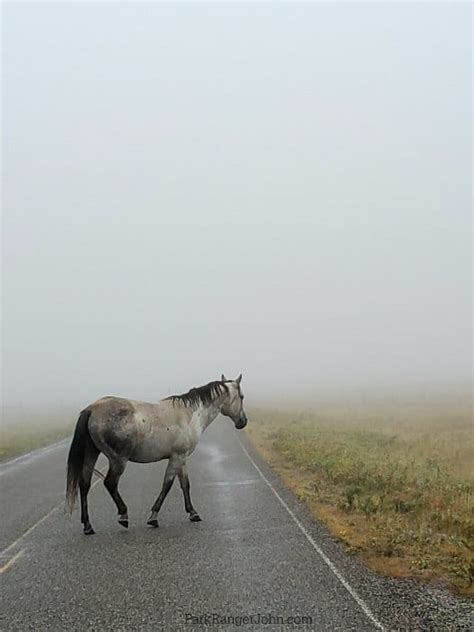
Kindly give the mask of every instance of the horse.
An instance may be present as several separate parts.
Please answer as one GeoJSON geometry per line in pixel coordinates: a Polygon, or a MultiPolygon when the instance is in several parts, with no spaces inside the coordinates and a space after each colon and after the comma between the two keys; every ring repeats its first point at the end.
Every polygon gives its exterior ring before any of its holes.
{"type": "Polygon", "coordinates": [[[183,493],[185,509],[191,522],[202,521],[191,501],[189,479],[186,467],[186,458],[193,453],[202,434],[219,413],[231,419],[238,430],[243,429],[248,421],[243,405],[244,396],[240,387],[242,376],[230,381],[223,374],[220,380],[196,387],[181,395],[172,395],[153,403],[138,401],[112,396],[103,397],[82,410],[78,418],[68,456],[67,471],[66,503],[72,513],[79,487],[83,530],[85,535],[95,534],[89,519],[87,499],[96,462],[101,451],[107,458],[110,466],[103,482],[118,510],[118,523],[127,529],[129,524],[127,507],[118,490],[118,482],[126,467],[127,462],[148,463],[168,459],[161,491],[152,507],[147,524],[152,527],[158,527],[158,513],[177,476],[183,493]]]}

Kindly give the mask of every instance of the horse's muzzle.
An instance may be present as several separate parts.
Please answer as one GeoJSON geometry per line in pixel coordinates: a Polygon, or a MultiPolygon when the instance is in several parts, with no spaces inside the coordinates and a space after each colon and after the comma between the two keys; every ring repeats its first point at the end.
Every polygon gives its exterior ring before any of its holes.
{"type": "Polygon", "coordinates": [[[235,424],[236,429],[240,429],[238,430],[245,428],[248,422],[248,420],[246,416],[240,418],[239,419],[235,424]]]}

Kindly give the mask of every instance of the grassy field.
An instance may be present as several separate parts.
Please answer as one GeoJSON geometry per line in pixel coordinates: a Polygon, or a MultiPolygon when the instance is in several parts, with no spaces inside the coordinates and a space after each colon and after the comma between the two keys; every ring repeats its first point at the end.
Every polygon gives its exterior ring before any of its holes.
{"type": "Polygon", "coordinates": [[[307,503],[314,516],[326,524],[331,533],[347,544],[351,552],[360,554],[373,569],[394,576],[412,576],[441,582],[466,594],[474,594],[474,532],[473,509],[474,465],[474,438],[470,397],[413,397],[383,398],[363,401],[324,402],[299,410],[288,406],[273,410],[265,407],[252,411],[252,422],[248,427],[248,435],[267,461],[278,471],[286,484],[307,503]]]}
{"type": "MultiPolygon", "coordinates": [[[[474,472],[474,436],[470,396],[381,397],[377,399],[329,400],[297,407],[288,405],[275,409],[264,407],[250,411],[251,422],[245,431],[267,461],[278,471],[287,485],[308,504],[314,516],[326,524],[332,533],[347,544],[351,552],[360,554],[374,570],[395,576],[409,576],[440,581],[467,594],[474,594],[474,527],[473,504],[474,472]]],[[[76,412],[60,411],[48,415],[16,412],[4,414],[0,435],[0,462],[71,435],[76,419],[76,412]]]]}
{"type": "Polygon", "coordinates": [[[3,411],[3,417],[0,429],[0,462],[5,461],[40,447],[47,445],[72,434],[73,429],[76,419],[70,412],[55,412],[48,415],[42,414],[17,411],[3,411]]]}

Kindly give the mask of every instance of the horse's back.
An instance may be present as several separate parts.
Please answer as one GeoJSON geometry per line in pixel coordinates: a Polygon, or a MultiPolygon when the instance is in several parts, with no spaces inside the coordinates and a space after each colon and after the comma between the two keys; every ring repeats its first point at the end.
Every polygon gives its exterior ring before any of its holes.
{"type": "Polygon", "coordinates": [[[90,405],[89,432],[97,448],[108,456],[117,456],[138,462],[150,462],[168,458],[175,452],[188,453],[194,448],[196,441],[194,428],[190,424],[192,411],[174,405],[170,401],[162,400],[155,404],[112,396],[106,396],[90,405]]]}
{"type": "Polygon", "coordinates": [[[127,457],[135,448],[137,440],[137,433],[135,417],[135,406],[133,400],[112,396],[106,396],[96,401],[88,407],[90,411],[89,430],[91,437],[97,448],[106,454],[111,450],[118,456],[127,457]]]}

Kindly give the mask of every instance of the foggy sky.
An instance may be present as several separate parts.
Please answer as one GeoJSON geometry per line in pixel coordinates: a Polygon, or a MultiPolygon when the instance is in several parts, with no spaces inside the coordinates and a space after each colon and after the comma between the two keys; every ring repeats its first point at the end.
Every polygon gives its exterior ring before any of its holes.
{"type": "Polygon", "coordinates": [[[73,3],[4,5],[3,98],[3,394],[5,404],[87,402],[106,394],[152,399],[242,371],[247,395],[275,392],[280,398],[298,389],[467,380],[471,370],[471,11],[469,3],[353,3],[125,4],[73,3]]]}

